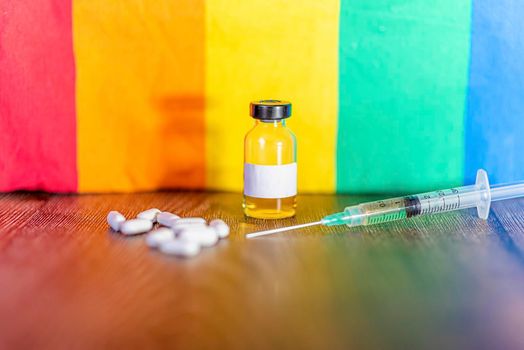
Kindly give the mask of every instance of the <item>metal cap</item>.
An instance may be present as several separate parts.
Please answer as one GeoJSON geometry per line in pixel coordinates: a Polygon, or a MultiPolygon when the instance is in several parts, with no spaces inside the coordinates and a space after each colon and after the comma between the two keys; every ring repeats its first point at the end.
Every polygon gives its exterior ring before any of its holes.
{"type": "Polygon", "coordinates": [[[268,99],[270,100],[263,100],[255,101],[251,102],[250,107],[250,116],[256,119],[272,121],[285,119],[291,116],[291,103],[287,101],[275,100],[268,99]]]}

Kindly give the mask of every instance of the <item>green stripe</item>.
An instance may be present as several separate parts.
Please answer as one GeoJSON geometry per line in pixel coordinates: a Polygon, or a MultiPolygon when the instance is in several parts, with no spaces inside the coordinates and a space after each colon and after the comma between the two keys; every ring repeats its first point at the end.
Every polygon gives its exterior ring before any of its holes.
{"type": "Polygon", "coordinates": [[[414,192],[460,184],[463,178],[464,148],[464,114],[469,54],[471,1],[443,0],[429,1],[425,0],[397,1],[385,0],[342,0],[340,24],[340,61],[339,122],[337,152],[337,191],[342,192],[414,192]]]}

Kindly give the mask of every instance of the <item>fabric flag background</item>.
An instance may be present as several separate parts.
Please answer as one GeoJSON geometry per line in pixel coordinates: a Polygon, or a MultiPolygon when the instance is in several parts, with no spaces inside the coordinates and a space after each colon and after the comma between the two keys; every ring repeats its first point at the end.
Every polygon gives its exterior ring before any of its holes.
{"type": "Polygon", "coordinates": [[[234,4],[225,0],[127,1],[79,0],[0,0],[0,191],[41,190],[56,192],[124,192],[171,188],[240,191],[242,187],[243,137],[253,123],[247,112],[250,100],[269,98],[285,99],[293,102],[293,115],[288,124],[297,136],[300,192],[415,192],[473,182],[477,168],[486,168],[493,183],[524,179],[524,23],[524,4],[518,0],[370,0],[254,0],[234,4]]]}

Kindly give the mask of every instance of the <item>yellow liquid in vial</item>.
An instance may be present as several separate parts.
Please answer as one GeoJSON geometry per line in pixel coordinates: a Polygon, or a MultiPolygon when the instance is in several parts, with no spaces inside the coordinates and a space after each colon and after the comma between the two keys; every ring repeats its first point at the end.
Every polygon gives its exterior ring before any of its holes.
{"type": "Polygon", "coordinates": [[[244,196],[244,213],[248,216],[263,219],[278,219],[291,217],[295,215],[296,201],[296,196],[279,199],[273,199],[257,198],[248,196],[244,196]]]}
{"type": "MultiPolygon", "coordinates": [[[[282,165],[296,162],[296,140],[294,135],[290,130],[285,127],[285,121],[264,122],[256,121],[256,126],[248,132],[245,138],[245,163],[261,165],[282,165]]],[[[275,219],[286,218],[294,216],[296,211],[296,196],[281,198],[270,199],[264,198],[257,198],[244,195],[244,199],[243,206],[245,215],[255,218],[266,219],[275,219]]]]}

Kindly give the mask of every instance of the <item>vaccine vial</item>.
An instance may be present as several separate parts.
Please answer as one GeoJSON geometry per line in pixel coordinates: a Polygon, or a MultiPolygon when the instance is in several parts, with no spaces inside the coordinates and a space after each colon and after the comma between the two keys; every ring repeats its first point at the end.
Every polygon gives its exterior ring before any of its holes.
{"type": "Polygon", "coordinates": [[[286,119],[291,116],[291,102],[276,100],[261,100],[250,103],[250,116],[255,119],[255,126],[245,135],[244,148],[244,190],[243,207],[245,215],[249,217],[264,219],[277,219],[295,216],[296,205],[297,185],[296,137],[286,126],[286,119]]]}

